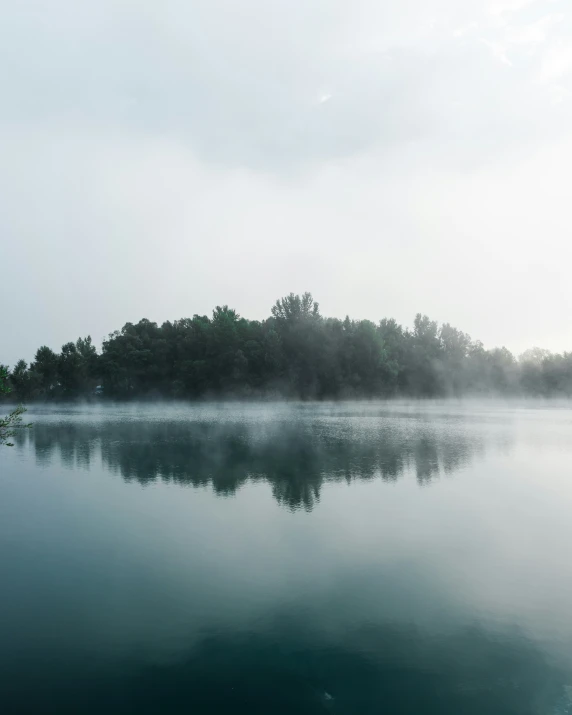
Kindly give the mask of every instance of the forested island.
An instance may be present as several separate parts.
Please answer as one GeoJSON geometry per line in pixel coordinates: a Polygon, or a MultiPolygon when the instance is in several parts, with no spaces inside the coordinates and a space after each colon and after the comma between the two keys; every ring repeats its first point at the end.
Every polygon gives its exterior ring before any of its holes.
{"type": "Polygon", "coordinates": [[[244,398],[269,398],[334,399],[404,397],[438,397],[487,394],[545,396],[572,396],[572,353],[554,354],[534,347],[518,358],[504,347],[486,350],[481,342],[449,324],[440,324],[418,313],[410,330],[390,318],[378,321],[324,318],[309,292],[301,296],[292,294],[275,302],[270,317],[261,321],[245,319],[228,306],[216,306],[211,317],[196,315],[160,325],[145,319],[108,335],[99,353],[89,337],[65,344],[58,353],[46,346],[39,347],[30,366],[22,359],[11,370],[5,365],[13,397],[20,401],[65,399],[94,396],[117,399],[158,397],[196,399],[229,397],[244,398]]]}

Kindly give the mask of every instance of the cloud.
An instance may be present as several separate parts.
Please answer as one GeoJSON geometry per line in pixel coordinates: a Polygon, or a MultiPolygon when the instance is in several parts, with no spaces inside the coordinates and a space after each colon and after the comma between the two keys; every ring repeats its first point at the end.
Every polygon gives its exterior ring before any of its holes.
{"type": "Polygon", "coordinates": [[[571,94],[570,90],[565,87],[561,85],[555,84],[550,87],[549,89],[551,100],[552,105],[556,106],[561,104],[569,99],[571,94]]]}
{"type": "Polygon", "coordinates": [[[532,23],[518,26],[512,26],[507,28],[505,36],[507,41],[512,44],[519,45],[534,45],[546,42],[550,29],[562,22],[565,17],[563,14],[550,14],[532,23]]]}
{"type": "Polygon", "coordinates": [[[3,260],[9,267],[0,283],[0,301],[15,307],[0,318],[0,362],[31,356],[41,342],[54,347],[88,332],[97,340],[125,322],[145,316],[159,320],[208,311],[219,302],[233,304],[244,316],[263,317],[279,294],[311,289],[328,313],[376,318],[390,314],[407,323],[418,309],[457,324],[490,344],[505,342],[519,352],[533,344],[566,347],[566,261],[546,263],[546,256],[567,254],[565,168],[570,161],[570,18],[563,12],[547,16],[544,3],[501,3],[492,15],[489,0],[380,3],[373,0],[275,0],[167,0],[161,4],[120,0],[86,3],[56,0],[51,3],[15,3],[7,9],[1,25],[3,106],[0,128],[3,260]],[[533,299],[530,289],[533,270],[539,288],[533,299]]]}
{"type": "Polygon", "coordinates": [[[493,57],[509,67],[513,67],[513,63],[509,59],[506,54],[506,47],[499,43],[488,40],[480,37],[481,42],[490,48],[493,57]]]}
{"type": "Polygon", "coordinates": [[[479,26],[477,22],[473,21],[468,24],[457,28],[453,32],[453,37],[463,37],[474,32],[474,31],[478,30],[479,26]]]}
{"type": "MultiPolygon", "coordinates": [[[[440,87],[453,84],[458,108],[479,100],[481,117],[494,106],[495,117],[512,114],[516,101],[511,87],[504,87],[501,99],[496,95],[495,63],[485,64],[476,47],[475,29],[496,60],[508,65],[520,62],[507,47],[535,33],[548,32],[545,26],[511,29],[506,39],[487,26],[487,5],[479,0],[465,5],[452,0],[437,0],[429,5],[413,0],[386,7],[371,0],[308,3],[279,1],[270,5],[260,0],[168,1],[159,7],[148,1],[137,4],[104,0],[95,7],[59,0],[48,7],[38,4],[33,12],[22,5],[13,6],[0,31],[6,59],[0,70],[4,93],[4,123],[77,124],[93,132],[117,128],[129,133],[174,136],[192,147],[205,161],[282,172],[303,169],[324,161],[356,155],[373,149],[439,136],[447,122],[447,106],[435,104],[435,98],[448,95],[440,87]],[[313,112],[314,98],[335,93],[336,101],[326,114],[313,112]]],[[[494,7],[499,11],[516,13],[521,4],[505,3],[494,7]]]]}
{"type": "Polygon", "coordinates": [[[540,69],[539,76],[542,81],[550,81],[563,79],[572,72],[572,45],[560,43],[549,49],[544,56],[540,69]]]}
{"type": "Polygon", "coordinates": [[[499,15],[516,13],[528,7],[538,0],[497,0],[490,5],[489,9],[490,15],[499,15]]]}

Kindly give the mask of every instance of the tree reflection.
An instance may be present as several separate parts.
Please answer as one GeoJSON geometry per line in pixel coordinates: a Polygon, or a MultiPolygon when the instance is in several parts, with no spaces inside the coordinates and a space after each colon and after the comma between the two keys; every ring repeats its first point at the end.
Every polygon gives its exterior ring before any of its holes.
{"type": "Polygon", "coordinates": [[[33,433],[19,436],[18,443],[23,444],[27,438],[32,442],[38,463],[45,466],[56,456],[68,468],[88,469],[99,456],[105,468],[120,475],[128,482],[135,481],[144,485],[160,480],[181,485],[210,486],[220,496],[233,495],[246,482],[268,482],[277,501],[288,508],[311,510],[320,497],[321,487],[325,482],[381,479],[387,482],[394,482],[408,472],[413,473],[420,485],[430,484],[439,475],[452,474],[484,452],[484,439],[474,431],[419,424],[413,430],[408,423],[384,422],[377,429],[349,430],[339,425],[299,421],[280,421],[256,424],[242,422],[198,421],[134,421],[125,422],[107,421],[97,423],[37,421],[33,433]]]}

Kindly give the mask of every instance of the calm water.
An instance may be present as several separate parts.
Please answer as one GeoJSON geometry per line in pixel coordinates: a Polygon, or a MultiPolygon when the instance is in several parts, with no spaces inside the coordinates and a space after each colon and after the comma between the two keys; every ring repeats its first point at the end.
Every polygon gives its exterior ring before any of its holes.
{"type": "Polygon", "coordinates": [[[560,714],[572,712],[572,409],[565,407],[486,405],[350,405],[334,406],[82,407],[30,411],[34,429],[0,454],[0,713],[170,714],[197,713],[283,714],[560,714]]]}

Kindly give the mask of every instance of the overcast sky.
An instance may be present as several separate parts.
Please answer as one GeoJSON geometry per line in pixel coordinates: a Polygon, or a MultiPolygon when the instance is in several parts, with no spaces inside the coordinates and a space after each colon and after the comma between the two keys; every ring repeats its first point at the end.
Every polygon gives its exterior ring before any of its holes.
{"type": "Polygon", "coordinates": [[[518,353],[532,345],[572,351],[572,3],[568,0],[245,0],[26,0],[0,3],[0,82],[2,89],[0,120],[0,363],[31,358],[42,343],[55,348],[89,333],[98,344],[109,332],[143,317],[158,321],[208,313],[226,302],[248,318],[266,318],[276,297],[310,289],[325,315],[371,318],[393,317],[410,326],[416,311],[458,326],[491,347],[503,344],[518,353]]]}

